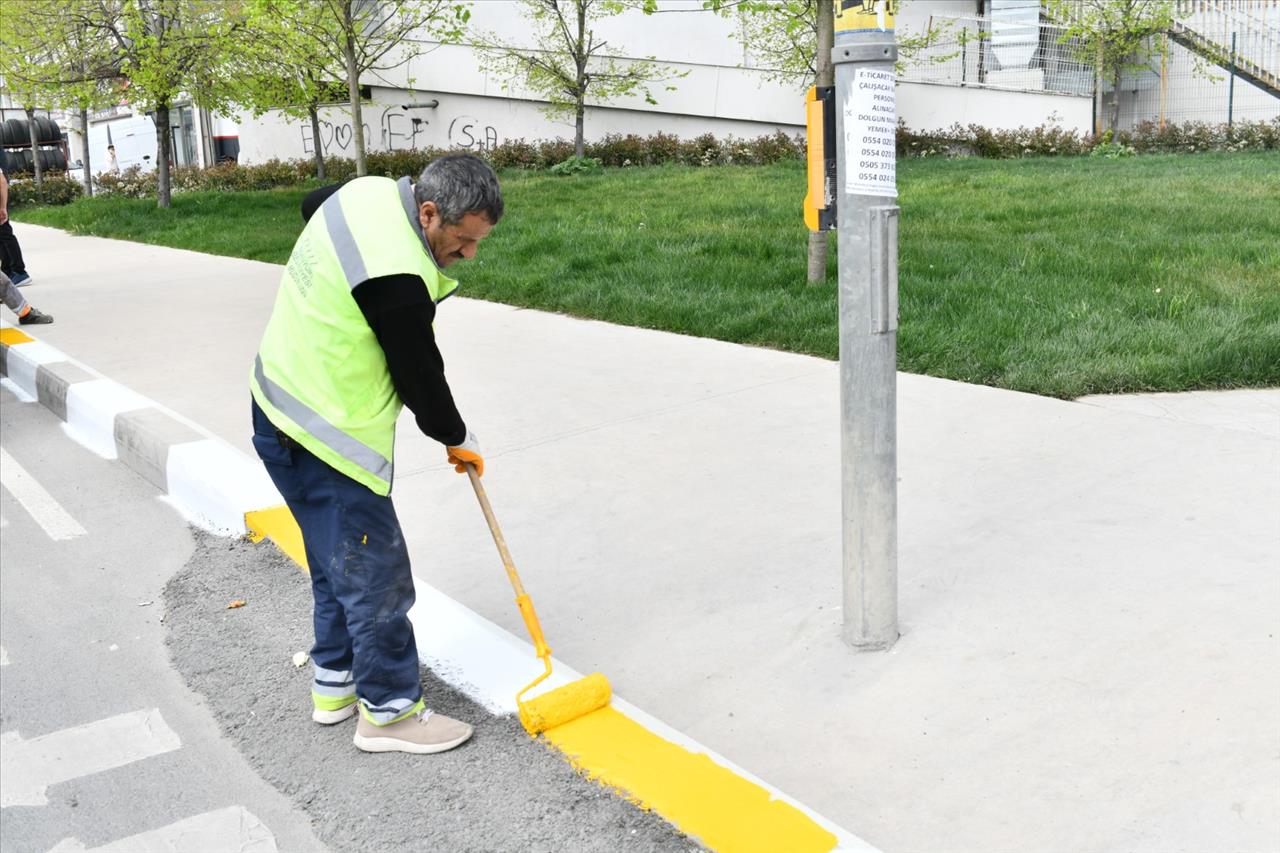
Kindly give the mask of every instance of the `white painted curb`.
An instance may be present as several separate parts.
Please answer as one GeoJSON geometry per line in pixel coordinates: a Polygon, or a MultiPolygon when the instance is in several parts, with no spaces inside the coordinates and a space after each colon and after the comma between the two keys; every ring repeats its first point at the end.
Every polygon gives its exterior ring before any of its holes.
{"type": "MultiPolygon", "coordinates": [[[[164,481],[156,484],[167,493],[166,501],[191,523],[217,534],[246,535],[245,513],[284,503],[262,466],[201,426],[112,380],[45,343],[34,341],[4,346],[4,375],[21,393],[44,404],[65,420],[64,430],[72,438],[101,457],[120,460],[154,483],[155,475],[135,461],[132,447],[139,444],[157,446],[163,455],[164,481]],[[142,426],[118,420],[122,414],[149,410],[160,414],[159,426],[142,426]],[[66,394],[61,400],[63,411],[48,398],[48,390],[61,382],[66,394]],[[193,439],[175,443],[166,439],[166,433],[188,432],[193,439]],[[63,365],[75,366],[75,375],[68,379],[58,377],[63,365]]],[[[0,322],[0,327],[13,328],[11,324],[0,322]]]]}

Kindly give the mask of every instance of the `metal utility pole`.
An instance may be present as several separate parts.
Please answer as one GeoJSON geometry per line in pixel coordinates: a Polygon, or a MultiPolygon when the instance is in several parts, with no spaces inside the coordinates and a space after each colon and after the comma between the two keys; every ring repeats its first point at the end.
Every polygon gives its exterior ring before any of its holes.
{"type": "Polygon", "coordinates": [[[898,640],[896,366],[898,221],[896,165],[895,41],[892,0],[829,0],[835,3],[835,94],[839,279],[839,334],[842,435],[843,592],[843,637],[852,647],[867,650],[886,650],[898,640]]]}

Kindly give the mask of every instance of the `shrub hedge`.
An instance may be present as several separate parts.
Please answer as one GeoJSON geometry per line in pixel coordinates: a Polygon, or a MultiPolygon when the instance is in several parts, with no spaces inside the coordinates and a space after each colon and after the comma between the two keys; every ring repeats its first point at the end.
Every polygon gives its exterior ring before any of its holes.
{"type": "Polygon", "coordinates": [[[1280,118],[1269,121],[1238,122],[1233,125],[1192,122],[1160,126],[1155,122],[1142,122],[1132,130],[1113,134],[1109,131],[1097,136],[1083,136],[1056,126],[1044,126],[1011,130],[993,130],[972,124],[966,127],[956,124],[947,129],[935,131],[912,131],[900,122],[897,134],[898,156],[975,156],[1004,159],[1028,156],[1055,156],[1088,154],[1098,145],[1120,145],[1140,153],[1184,153],[1210,151],[1280,150],[1280,118]]]}
{"type": "Polygon", "coordinates": [[[9,182],[8,204],[12,207],[35,204],[64,205],[83,195],[84,188],[80,181],[62,172],[47,172],[42,175],[43,191],[43,199],[39,197],[34,180],[29,178],[14,179],[9,182]]]}

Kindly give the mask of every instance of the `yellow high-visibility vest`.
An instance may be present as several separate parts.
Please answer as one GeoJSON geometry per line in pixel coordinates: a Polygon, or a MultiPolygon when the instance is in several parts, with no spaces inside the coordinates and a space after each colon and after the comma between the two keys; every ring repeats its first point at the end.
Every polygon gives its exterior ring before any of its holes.
{"type": "Polygon", "coordinates": [[[438,270],[419,226],[418,210],[408,178],[363,177],[353,180],[331,195],[310,219],[296,243],[283,274],[277,298],[250,375],[251,394],[273,424],[320,459],[380,495],[388,495],[392,485],[395,424],[403,405],[393,385],[382,348],[353,296],[354,287],[370,278],[410,273],[421,277],[434,303],[452,294],[459,284],[438,270]]]}

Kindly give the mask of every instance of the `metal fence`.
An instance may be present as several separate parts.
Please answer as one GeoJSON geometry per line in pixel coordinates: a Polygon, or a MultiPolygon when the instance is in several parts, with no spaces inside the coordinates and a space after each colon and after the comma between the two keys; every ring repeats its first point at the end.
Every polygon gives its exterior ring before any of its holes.
{"type": "Polygon", "coordinates": [[[1119,103],[1119,128],[1128,129],[1141,122],[1173,123],[1198,122],[1231,124],[1246,121],[1269,121],[1280,118],[1280,97],[1246,78],[1227,60],[1225,69],[1165,37],[1159,37],[1164,43],[1159,45],[1148,69],[1124,75],[1117,90],[1105,83],[1101,101],[1101,111],[1104,118],[1109,117],[1115,104],[1119,103]]]}
{"type": "Polygon", "coordinates": [[[901,81],[1022,91],[1082,95],[1091,95],[1094,90],[1093,66],[1080,61],[1064,28],[1048,23],[1031,23],[993,20],[989,18],[933,16],[929,23],[931,35],[924,48],[910,52],[900,76],[901,81]]]}
{"type": "Polygon", "coordinates": [[[899,79],[908,82],[1093,97],[1097,129],[1108,127],[1114,106],[1119,102],[1119,129],[1129,129],[1146,120],[1156,123],[1270,121],[1280,116],[1280,0],[1181,0],[1178,21],[1169,33],[1153,38],[1146,66],[1123,74],[1118,88],[1112,80],[1098,80],[1093,66],[1062,27],[1048,22],[1014,22],[975,17],[931,17],[929,40],[906,53],[899,79]]]}

